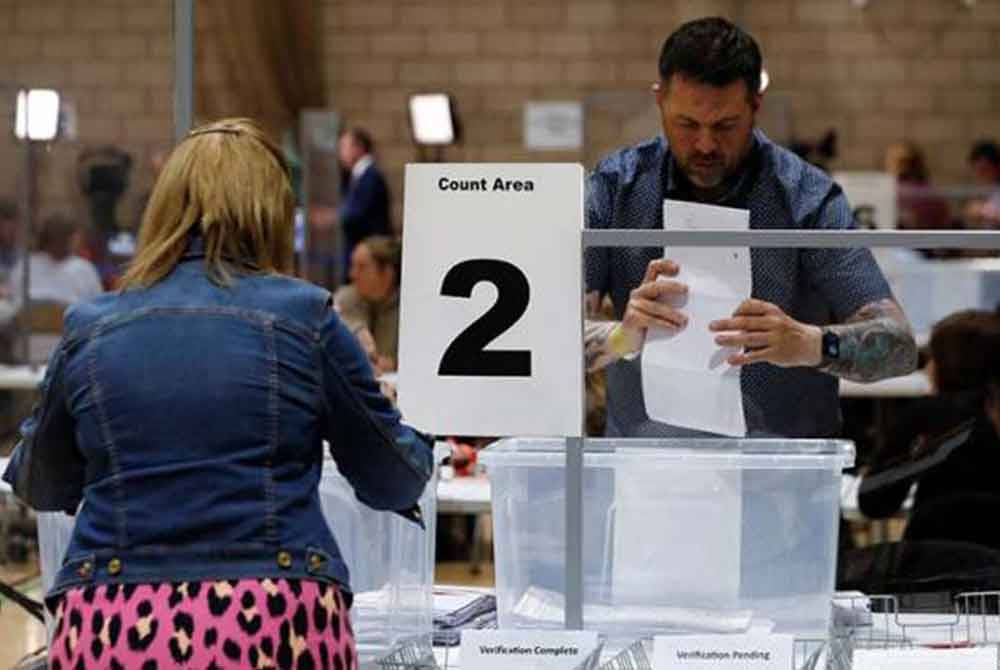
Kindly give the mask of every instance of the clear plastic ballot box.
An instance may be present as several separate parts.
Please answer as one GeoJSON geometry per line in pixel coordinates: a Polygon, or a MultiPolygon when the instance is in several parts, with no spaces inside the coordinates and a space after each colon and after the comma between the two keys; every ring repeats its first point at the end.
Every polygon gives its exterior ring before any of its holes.
{"type": "MultiPolygon", "coordinates": [[[[748,440],[646,440],[598,439],[585,441],[583,483],[583,625],[622,642],[656,634],[740,633],[763,629],[813,639],[826,637],[835,582],[841,470],[854,464],[853,443],[840,441],[748,440]]],[[[565,528],[565,440],[556,439],[508,439],[492,445],[479,456],[491,480],[499,624],[501,628],[562,628],[564,620],[565,528]]]]}
{"type": "MultiPolygon", "coordinates": [[[[435,558],[436,476],[428,483],[420,502],[426,530],[394,513],[373,510],[360,502],[331,459],[326,458],[318,491],[323,513],[336,538],[345,561],[350,569],[351,585],[355,598],[351,613],[360,658],[363,662],[375,659],[389,652],[398,642],[420,636],[431,639],[433,616],[433,578],[435,558]]],[[[38,521],[43,587],[48,590],[61,564],[73,530],[74,518],[61,513],[40,513],[38,521]]]]}

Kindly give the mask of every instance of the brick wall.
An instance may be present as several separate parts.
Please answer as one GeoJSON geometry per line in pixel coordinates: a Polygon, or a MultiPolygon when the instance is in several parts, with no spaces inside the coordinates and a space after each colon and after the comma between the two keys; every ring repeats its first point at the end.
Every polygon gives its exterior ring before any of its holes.
{"type": "Polygon", "coordinates": [[[926,147],[933,178],[946,184],[969,179],[964,157],[973,139],[1000,134],[1000,1],[981,0],[975,8],[966,10],[958,0],[874,0],[862,11],[846,0],[738,0],[715,2],[644,0],[574,0],[463,2],[458,11],[445,11],[453,2],[413,2],[378,0],[326,0],[331,103],[356,121],[370,126],[381,140],[383,159],[398,189],[402,163],[412,158],[403,102],[409,92],[434,89],[453,91],[466,129],[466,146],[449,151],[449,158],[471,160],[581,160],[589,164],[606,150],[644,134],[657,123],[645,91],[656,75],[655,63],[663,38],[683,20],[715,12],[743,22],[760,40],[773,81],[769,103],[787,109],[793,134],[810,140],[835,127],[840,137],[840,157],[833,168],[878,169],[887,144],[908,137],[926,147]],[[537,153],[522,149],[521,108],[527,99],[588,99],[587,150],[579,153],[537,153]]]}
{"type": "Polygon", "coordinates": [[[78,141],[56,143],[38,152],[39,204],[43,214],[56,209],[77,209],[83,205],[76,183],[76,159],[81,147],[112,143],[124,148],[134,156],[133,185],[118,211],[123,220],[132,220],[140,193],[147,188],[150,178],[147,162],[152,151],[169,145],[172,135],[172,66],[171,1],[165,0],[0,0],[0,108],[4,126],[0,131],[0,196],[13,195],[21,178],[20,154],[9,130],[13,101],[12,85],[22,82],[33,87],[55,87],[76,110],[78,141]]]}
{"type": "Polygon", "coordinates": [[[965,9],[959,0],[873,0],[863,12],[846,1],[816,0],[769,0],[745,3],[744,18],[761,41],[776,80],[775,89],[792,94],[796,111],[795,128],[806,134],[816,134],[830,126],[838,128],[842,141],[839,168],[877,168],[887,145],[897,139],[910,138],[925,147],[932,176],[941,183],[969,180],[965,159],[971,142],[982,136],[1000,137],[1000,1],[980,0],[973,9],[965,9]]]}
{"type": "MultiPolygon", "coordinates": [[[[760,40],[774,81],[771,102],[789,112],[794,133],[811,139],[832,126],[841,136],[840,168],[876,168],[887,143],[907,136],[927,148],[933,175],[940,182],[953,183],[967,178],[964,156],[972,139],[1000,134],[1000,0],[982,0],[969,11],[957,0],[873,0],[863,12],[842,0],[321,0],[327,80],[331,107],[373,131],[396,194],[401,193],[402,165],[414,158],[405,113],[406,96],[417,91],[446,90],[454,94],[465,128],[465,144],[448,151],[447,159],[482,161],[525,160],[580,160],[590,164],[603,151],[656,129],[647,87],[656,75],[655,61],[663,37],[683,20],[708,13],[721,13],[744,22],[760,40]],[[588,149],[581,152],[529,152],[523,148],[521,115],[525,100],[586,99],[593,103],[587,126],[588,149]]],[[[78,202],[74,180],[75,157],[81,145],[115,141],[137,158],[134,194],[148,185],[147,157],[171,138],[171,2],[167,0],[0,0],[0,69],[4,80],[61,88],[78,112],[79,142],[54,145],[42,158],[39,176],[43,207],[70,206],[78,202]]],[[[229,96],[225,63],[210,39],[219,25],[199,24],[199,95],[229,96]]],[[[13,192],[17,179],[16,148],[7,132],[0,132],[0,194],[13,192]]]]}

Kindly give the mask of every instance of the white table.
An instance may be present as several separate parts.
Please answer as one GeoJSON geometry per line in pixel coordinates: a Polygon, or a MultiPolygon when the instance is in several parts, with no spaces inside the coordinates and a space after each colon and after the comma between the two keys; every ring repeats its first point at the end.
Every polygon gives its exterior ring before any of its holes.
{"type": "Polygon", "coordinates": [[[438,513],[469,514],[477,515],[491,513],[491,490],[488,478],[480,476],[474,477],[457,477],[439,480],[437,491],[438,513]]]}
{"type": "MultiPolygon", "coordinates": [[[[872,648],[895,648],[911,645],[935,645],[966,641],[978,644],[996,644],[1000,639],[1000,616],[959,616],[953,613],[921,614],[904,613],[899,615],[872,614],[872,626],[855,629],[854,637],[857,646],[872,648]]],[[[450,611],[463,604],[461,594],[466,602],[483,593],[491,593],[492,589],[435,585],[434,608],[436,614],[450,611]]],[[[460,647],[438,647],[434,649],[439,666],[445,670],[458,670],[461,666],[460,647]]]]}
{"type": "MultiPolygon", "coordinates": [[[[471,514],[478,515],[491,513],[491,492],[489,480],[484,477],[462,477],[438,482],[438,513],[471,514]]],[[[860,516],[857,500],[857,489],[861,480],[854,475],[844,475],[841,490],[841,507],[849,517],[860,516]]],[[[9,459],[0,456],[0,475],[6,469],[9,459]]],[[[11,493],[11,488],[0,479],[0,493],[11,493]]]]}
{"type": "Polygon", "coordinates": [[[869,384],[865,384],[843,380],[840,383],[840,396],[847,398],[872,398],[877,399],[900,398],[913,398],[931,395],[932,391],[929,379],[921,370],[905,376],[889,379],[869,384]]]}
{"type": "Polygon", "coordinates": [[[471,574],[479,574],[482,560],[481,545],[484,521],[483,516],[492,512],[490,481],[482,475],[471,477],[443,477],[438,484],[437,495],[438,514],[465,514],[474,516],[472,539],[471,574]]]}
{"type": "MultiPolygon", "coordinates": [[[[491,512],[491,492],[489,482],[485,477],[461,477],[440,481],[438,485],[438,512],[465,514],[485,514],[491,512]]],[[[0,457],[0,475],[6,468],[9,461],[8,457],[0,457]]],[[[11,492],[10,487],[0,479],[0,493],[11,492]]]]}
{"type": "Polygon", "coordinates": [[[928,333],[936,322],[957,311],[973,308],[991,310],[995,309],[1000,301],[1000,259],[975,259],[927,260],[909,250],[883,249],[875,253],[884,274],[915,332],[928,333]]]}
{"type": "Polygon", "coordinates": [[[33,390],[38,388],[44,379],[45,370],[45,366],[13,365],[0,365],[0,389],[15,390],[33,390]]]}

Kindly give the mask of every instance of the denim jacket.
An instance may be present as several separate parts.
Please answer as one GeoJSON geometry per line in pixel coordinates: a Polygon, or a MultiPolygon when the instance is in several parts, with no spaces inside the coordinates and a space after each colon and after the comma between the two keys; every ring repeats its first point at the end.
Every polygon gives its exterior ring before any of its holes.
{"type": "Polygon", "coordinates": [[[75,529],[62,567],[49,594],[50,600],[70,587],[94,584],[254,578],[306,578],[337,581],[350,598],[348,569],[321,511],[318,488],[326,439],[339,468],[364,503],[381,510],[412,510],[432,472],[430,440],[400,423],[400,416],[381,394],[364,353],[332,309],[327,291],[285,276],[239,274],[227,288],[210,282],[197,239],[170,276],[149,288],[105,295],[67,310],[64,337],[50,360],[38,405],[21,427],[21,437],[4,477],[20,498],[37,510],[77,513],[75,529]]]}

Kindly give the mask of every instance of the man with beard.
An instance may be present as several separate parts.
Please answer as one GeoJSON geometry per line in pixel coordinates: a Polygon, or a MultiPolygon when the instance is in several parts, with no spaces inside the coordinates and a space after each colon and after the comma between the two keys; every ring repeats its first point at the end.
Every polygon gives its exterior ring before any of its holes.
{"type": "MultiPolygon", "coordinates": [[[[662,201],[672,199],[749,209],[751,229],[836,230],[853,228],[851,209],[842,191],[827,175],[772,142],[753,125],[762,100],[762,55],[753,37],[723,18],[704,18],[682,25],[664,43],[659,62],[659,81],[652,87],[663,125],[663,137],[618,151],[602,161],[588,180],[587,225],[591,228],[663,229],[662,201]]],[[[719,314],[705,334],[721,346],[740,348],[727,362],[740,367],[746,424],[749,436],[823,437],[836,435],[840,427],[838,378],[867,382],[908,373],[916,366],[916,347],[908,323],[868,249],[756,249],[751,250],[752,295],[731,314],[719,314]]],[[[587,251],[588,304],[593,307],[610,295],[618,322],[588,322],[586,338],[587,367],[593,371],[608,365],[608,436],[650,437],[691,436],[693,431],[652,421],[645,412],[640,365],[637,359],[648,327],[678,331],[687,325],[687,315],[669,304],[689,288],[674,279],[681,268],[657,248],[594,248],[587,251]]]]}

